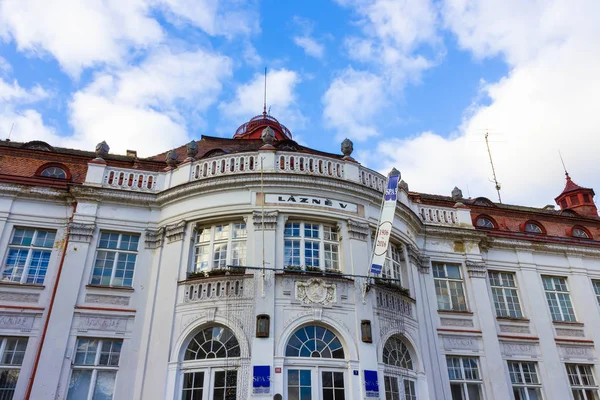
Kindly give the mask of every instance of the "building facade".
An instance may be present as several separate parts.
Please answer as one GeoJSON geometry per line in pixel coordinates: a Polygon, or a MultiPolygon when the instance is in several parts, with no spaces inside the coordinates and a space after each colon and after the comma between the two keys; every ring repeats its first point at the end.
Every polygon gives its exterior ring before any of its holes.
{"type": "Polygon", "coordinates": [[[0,399],[187,399],[399,399],[532,400],[599,399],[600,293],[600,219],[593,201],[594,191],[576,185],[567,174],[566,188],[555,200],[559,207],[532,208],[499,204],[484,198],[466,199],[457,188],[448,196],[413,193],[402,180],[382,275],[372,276],[369,271],[387,178],[352,159],[352,142],[344,141],[341,154],[324,153],[295,143],[290,132],[275,119],[263,113],[241,126],[232,139],[208,137],[144,160],[130,150],[126,156],[110,154],[107,143],[100,143],[94,152],[55,148],[44,142],[0,142],[0,338],[0,399]]]}

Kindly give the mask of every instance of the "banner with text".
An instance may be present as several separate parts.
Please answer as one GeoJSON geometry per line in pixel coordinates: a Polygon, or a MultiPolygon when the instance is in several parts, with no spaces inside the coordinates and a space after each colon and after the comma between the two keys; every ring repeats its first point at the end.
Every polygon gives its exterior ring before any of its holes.
{"type": "Polygon", "coordinates": [[[253,394],[270,394],[270,386],[271,381],[270,372],[271,366],[253,366],[253,394]]]}
{"type": "Polygon", "coordinates": [[[370,270],[370,274],[378,275],[381,274],[386,257],[396,207],[398,186],[400,174],[397,170],[393,170],[388,177],[388,181],[384,196],[384,202],[375,241],[373,256],[370,270]]]}

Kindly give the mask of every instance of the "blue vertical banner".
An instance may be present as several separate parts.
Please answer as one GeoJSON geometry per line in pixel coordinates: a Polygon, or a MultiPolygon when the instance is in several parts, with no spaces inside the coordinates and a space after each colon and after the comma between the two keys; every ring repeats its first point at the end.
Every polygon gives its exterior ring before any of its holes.
{"type": "Polygon", "coordinates": [[[364,376],[365,386],[366,398],[379,398],[379,394],[378,375],[377,371],[368,370],[364,370],[364,376]]]}
{"type": "Polygon", "coordinates": [[[369,273],[375,275],[381,274],[386,257],[395,213],[397,200],[398,184],[400,177],[400,172],[394,168],[388,176],[388,180],[384,195],[384,200],[374,246],[373,256],[371,266],[369,273]]]}
{"type": "Polygon", "coordinates": [[[253,394],[270,394],[270,385],[271,381],[270,376],[270,366],[253,366],[253,394]]]}

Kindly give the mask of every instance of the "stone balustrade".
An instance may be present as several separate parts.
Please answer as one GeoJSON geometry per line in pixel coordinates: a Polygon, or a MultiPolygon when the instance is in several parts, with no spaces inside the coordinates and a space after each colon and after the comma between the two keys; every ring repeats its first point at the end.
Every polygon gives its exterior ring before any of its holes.
{"type": "Polygon", "coordinates": [[[448,225],[459,225],[459,220],[457,212],[455,209],[449,209],[437,207],[425,206],[419,206],[419,210],[418,214],[422,221],[427,224],[448,225]]]}
{"type": "Polygon", "coordinates": [[[377,308],[383,310],[398,314],[398,313],[407,317],[413,317],[412,312],[413,307],[412,306],[413,300],[402,294],[394,291],[376,287],[375,295],[377,304],[377,308]]]}
{"type": "Polygon", "coordinates": [[[193,166],[191,180],[199,180],[212,177],[245,173],[253,173],[260,172],[261,167],[258,158],[258,154],[246,154],[242,155],[231,155],[216,157],[196,162],[193,166]]]}
{"type": "Polygon", "coordinates": [[[159,175],[160,174],[146,171],[136,171],[136,170],[107,167],[104,171],[104,176],[102,184],[105,187],[138,191],[143,191],[154,192],[158,190],[157,184],[159,175]]]}
{"type": "Polygon", "coordinates": [[[191,282],[185,283],[184,298],[184,303],[189,303],[220,299],[235,298],[240,298],[244,297],[244,278],[237,277],[235,278],[232,277],[228,278],[221,277],[219,278],[212,278],[202,279],[196,282],[191,282]]]}

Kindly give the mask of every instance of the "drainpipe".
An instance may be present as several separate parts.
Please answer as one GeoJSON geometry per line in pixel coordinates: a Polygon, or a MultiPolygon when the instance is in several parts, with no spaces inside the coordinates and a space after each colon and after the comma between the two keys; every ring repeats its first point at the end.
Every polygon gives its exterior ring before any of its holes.
{"type": "MultiPolygon", "coordinates": [[[[50,319],[52,313],[57,291],[58,286],[62,271],[64,262],[66,255],[69,242],[70,226],[68,223],[63,250],[51,296],[50,302],[47,315],[36,354],[32,371],[25,396],[24,400],[30,400],[30,398],[38,367],[41,354],[47,332],[50,319]]],[[[77,202],[72,203],[73,208],[71,217],[69,218],[69,222],[72,222],[77,206],[77,202]]]]}

